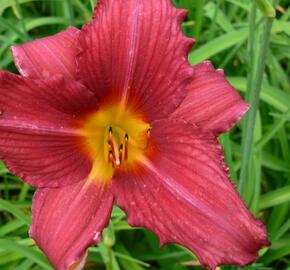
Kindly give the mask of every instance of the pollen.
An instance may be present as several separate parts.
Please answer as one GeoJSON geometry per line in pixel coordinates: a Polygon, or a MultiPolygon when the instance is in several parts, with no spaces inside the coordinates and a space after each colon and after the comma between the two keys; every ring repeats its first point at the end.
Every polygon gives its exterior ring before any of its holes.
{"type": "Polygon", "coordinates": [[[92,161],[93,165],[90,173],[88,177],[89,181],[99,181],[106,183],[117,173],[131,171],[146,154],[150,144],[151,128],[149,124],[144,120],[144,116],[137,110],[132,108],[124,108],[118,104],[100,107],[96,112],[91,113],[82,120],[80,129],[83,140],[82,145],[92,161]]]}

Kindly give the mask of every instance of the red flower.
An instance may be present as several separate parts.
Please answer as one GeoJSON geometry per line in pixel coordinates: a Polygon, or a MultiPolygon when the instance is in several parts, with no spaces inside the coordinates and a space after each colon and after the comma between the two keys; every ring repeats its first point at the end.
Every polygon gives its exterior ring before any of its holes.
{"type": "Polygon", "coordinates": [[[56,35],[13,47],[12,52],[21,76],[0,72],[0,156],[12,172],[21,177],[28,183],[39,188],[34,197],[33,206],[33,221],[30,234],[58,270],[81,268],[84,263],[87,248],[100,241],[102,231],[108,223],[114,201],[127,213],[129,225],[147,227],[158,235],[162,245],[172,241],[186,246],[196,254],[203,265],[213,269],[220,264],[246,265],[256,259],[258,249],[269,244],[264,226],[250,214],[229,179],[221,148],[216,138],[219,134],[226,131],[241,117],[248,107],[226,80],[221,71],[215,70],[208,61],[191,68],[187,61],[187,53],[194,42],[181,34],[180,25],[186,13],[173,7],[169,0],[101,0],[95,11],[94,19],[79,31],[72,27],[56,35]]]}

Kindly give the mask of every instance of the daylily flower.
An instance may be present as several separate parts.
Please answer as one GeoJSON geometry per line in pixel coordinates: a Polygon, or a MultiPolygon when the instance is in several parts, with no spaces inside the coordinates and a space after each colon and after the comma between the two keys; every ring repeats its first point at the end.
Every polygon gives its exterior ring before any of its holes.
{"type": "Polygon", "coordinates": [[[229,179],[228,171],[217,136],[227,131],[241,118],[248,106],[226,80],[222,71],[215,70],[209,61],[192,67],[187,63],[187,55],[194,42],[181,34],[180,25],[186,15],[185,11],[174,8],[169,0],[101,0],[94,12],[94,19],[80,30],[72,27],[55,35],[11,48],[13,55],[21,76],[5,72],[0,72],[0,157],[11,171],[31,185],[38,187],[33,200],[31,236],[47,256],[56,270],[81,269],[85,262],[87,247],[100,242],[102,230],[108,223],[114,201],[127,213],[129,225],[148,228],[159,236],[161,245],[172,242],[184,245],[195,253],[203,266],[213,269],[220,264],[246,265],[256,259],[258,250],[268,243],[266,230],[260,221],[256,220],[248,210],[229,179]]]}

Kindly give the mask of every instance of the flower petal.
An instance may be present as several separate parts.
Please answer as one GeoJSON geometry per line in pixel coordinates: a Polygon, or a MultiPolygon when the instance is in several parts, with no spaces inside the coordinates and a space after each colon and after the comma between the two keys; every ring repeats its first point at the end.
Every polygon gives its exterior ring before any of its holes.
{"type": "Polygon", "coordinates": [[[193,43],[191,39],[184,37],[180,29],[180,25],[187,13],[183,10],[177,10],[169,0],[130,0],[126,1],[120,0],[102,0],[97,6],[94,19],[91,23],[84,26],[80,35],[80,44],[83,50],[78,57],[78,78],[101,99],[113,99],[124,102],[133,102],[137,106],[141,106],[148,118],[155,119],[166,117],[177,107],[186,95],[185,87],[191,79],[192,68],[187,61],[187,54],[193,43]]]}
{"type": "Polygon", "coordinates": [[[81,180],[88,175],[91,167],[91,163],[86,155],[82,154],[78,147],[80,136],[72,125],[72,123],[76,116],[85,112],[93,106],[97,106],[93,94],[83,86],[75,82],[70,82],[60,78],[47,81],[33,80],[14,75],[10,73],[0,72],[0,157],[12,172],[22,178],[31,185],[40,186],[60,186],[70,184],[81,180]]]}
{"type": "Polygon", "coordinates": [[[69,78],[74,78],[76,71],[76,54],[78,51],[76,39],[79,30],[74,27],[69,27],[68,29],[52,36],[38,39],[19,46],[12,46],[11,51],[16,65],[19,71],[23,76],[27,76],[33,78],[48,78],[53,75],[57,74],[61,74],[69,78]]]}
{"type": "Polygon", "coordinates": [[[204,129],[212,131],[217,134],[228,131],[235,123],[239,121],[243,114],[247,111],[249,107],[242,99],[238,93],[225,78],[221,70],[216,70],[210,62],[207,61],[195,66],[194,69],[193,79],[191,83],[189,93],[180,106],[173,114],[172,117],[177,118],[182,118],[189,122],[197,125],[204,129]]]}
{"type": "Polygon", "coordinates": [[[155,140],[157,153],[155,159],[143,161],[143,168],[131,176],[121,175],[113,181],[113,191],[119,206],[125,210],[128,216],[128,222],[133,226],[143,226],[150,229],[160,237],[161,243],[174,242],[184,245],[193,251],[198,257],[203,265],[213,269],[220,264],[232,264],[241,266],[250,263],[258,257],[257,251],[264,245],[268,245],[267,234],[261,222],[255,219],[247,209],[235,189],[233,184],[229,181],[220,145],[213,135],[203,133],[188,124],[175,121],[162,120],[153,122],[152,139],[155,140]]]}
{"type": "Polygon", "coordinates": [[[88,247],[99,242],[101,238],[101,234],[104,227],[108,224],[113,204],[113,197],[109,189],[99,186],[95,183],[88,184],[84,181],[62,188],[42,188],[37,190],[33,199],[32,218],[32,226],[30,230],[30,235],[47,256],[55,268],[57,270],[76,269],[82,269],[76,266],[83,264],[86,256],[86,251],[88,247]]]}

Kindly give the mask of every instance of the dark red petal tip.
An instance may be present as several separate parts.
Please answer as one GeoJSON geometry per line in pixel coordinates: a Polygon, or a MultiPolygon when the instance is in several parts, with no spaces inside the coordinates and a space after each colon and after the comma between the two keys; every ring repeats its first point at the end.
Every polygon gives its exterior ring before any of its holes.
{"type": "Polygon", "coordinates": [[[80,152],[77,146],[81,137],[76,131],[72,124],[76,116],[86,112],[90,106],[97,106],[97,103],[92,93],[83,86],[76,82],[66,80],[62,78],[56,78],[48,80],[34,80],[15,75],[7,72],[0,72],[0,157],[11,171],[25,181],[34,186],[49,187],[61,186],[74,183],[83,179],[89,173],[91,166],[91,162],[86,155],[80,152]]]}
{"type": "Polygon", "coordinates": [[[88,184],[83,181],[82,182],[62,188],[52,189],[48,188],[40,189],[36,192],[33,200],[32,217],[32,226],[30,230],[30,235],[47,256],[56,270],[67,270],[74,262],[84,263],[86,251],[88,247],[97,243],[101,240],[101,235],[102,231],[108,224],[113,204],[113,197],[108,189],[100,187],[96,184],[88,184]]]}
{"type": "Polygon", "coordinates": [[[51,75],[61,74],[69,78],[75,78],[76,66],[76,54],[78,49],[77,42],[77,35],[79,31],[77,28],[71,26],[66,30],[58,33],[52,36],[38,39],[26,43],[22,45],[12,46],[11,49],[15,64],[19,71],[24,76],[34,78],[50,78],[51,75]]]}
{"type": "Polygon", "coordinates": [[[205,133],[189,124],[175,120],[163,120],[152,123],[152,137],[155,141],[158,152],[155,159],[143,161],[143,171],[137,172],[133,175],[123,175],[118,179],[113,180],[113,191],[119,206],[125,210],[128,216],[128,221],[131,225],[149,228],[159,236],[161,244],[170,243],[178,243],[192,250],[198,257],[202,265],[214,270],[218,265],[229,264],[243,266],[257,259],[258,255],[257,251],[262,247],[269,245],[266,229],[263,224],[252,216],[232,184],[229,180],[220,145],[213,134],[205,133]]]}
{"type": "Polygon", "coordinates": [[[197,125],[204,130],[211,131],[217,134],[223,133],[229,130],[233,125],[239,121],[244,114],[249,109],[249,105],[245,103],[238,93],[225,78],[223,70],[216,70],[210,61],[206,61],[194,66],[193,79],[189,87],[189,91],[187,96],[179,107],[172,116],[174,118],[182,118],[189,122],[197,125]]]}
{"type": "Polygon", "coordinates": [[[84,82],[101,100],[107,97],[132,102],[137,106],[141,107],[150,120],[165,117],[177,108],[186,95],[186,86],[190,83],[193,71],[188,62],[188,53],[194,42],[182,34],[180,24],[185,15],[185,11],[176,9],[169,0],[150,1],[146,0],[129,0],[125,2],[120,0],[102,0],[95,9],[93,21],[83,27],[80,36],[82,51],[78,56],[78,78],[84,82]]]}

